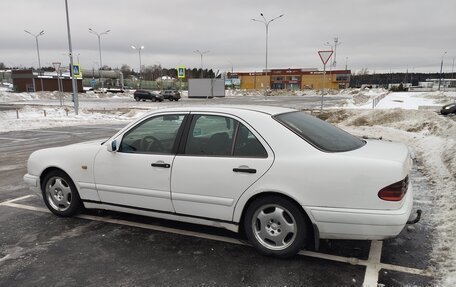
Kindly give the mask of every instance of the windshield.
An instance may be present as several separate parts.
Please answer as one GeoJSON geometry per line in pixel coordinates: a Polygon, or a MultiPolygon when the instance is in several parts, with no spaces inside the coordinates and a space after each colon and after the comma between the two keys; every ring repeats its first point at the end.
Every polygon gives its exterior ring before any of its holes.
{"type": "Polygon", "coordinates": [[[291,112],[273,116],[276,120],[294,132],[302,138],[320,150],[327,152],[343,152],[357,149],[365,145],[366,142],[330,124],[315,117],[302,112],[291,112]]]}

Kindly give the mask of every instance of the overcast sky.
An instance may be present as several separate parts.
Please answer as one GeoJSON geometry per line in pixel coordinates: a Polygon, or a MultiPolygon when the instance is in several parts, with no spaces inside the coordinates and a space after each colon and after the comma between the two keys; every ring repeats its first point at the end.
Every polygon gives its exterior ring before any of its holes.
{"type": "MultiPolygon", "coordinates": [[[[138,53],[132,49],[131,45],[146,46],[142,53],[142,65],[160,64],[164,67],[200,67],[200,58],[193,50],[210,50],[203,58],[203,67],[229,71],[233,65],[235,71],[259,71],[265,68],[265,24],[252,21],[252,18],[261,19],[261,12],[269,19],[285,14],[269,26],[269,45],[268,68],[323,68],[316,51],[328,49],[323,43],[332,42],[336,35],[341,43],[337,50],[337,69],[343,69],[347,60],[349,69],[356,70],[364,68],[378,72],[405,72],[407,68],[411,72],[438,72],[443,52],[447,51],[444,61],[444,71],[451,72],[453,59],[456,55],[456,0],[303,0],[232,0],[228,1],[188,0],[159,1],[143,0],[68,0],[74,56],[78,54],[83,68],[97,68],[99,58],[97,37],[87,31],[89,27],[99,32],[110,30],[109,34],[101,36],[102,63],[114,68],[126,63],[136,70],[139,65],[138,53]]],[[[2,21],[0,25],[0,61],[9,66],[38,66],[35,40],[23,30],[38,34],[42,29],[46,32],[39,39],[42,66],[51,66],[53,62],[69,63],[64,0],[2,0],[2,21]]]]}

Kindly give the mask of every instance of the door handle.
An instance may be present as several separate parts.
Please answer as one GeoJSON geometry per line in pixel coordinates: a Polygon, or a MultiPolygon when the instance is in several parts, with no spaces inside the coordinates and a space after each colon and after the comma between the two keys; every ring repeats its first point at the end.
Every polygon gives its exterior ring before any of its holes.
{"type": "Polygon", "coordinates": [[[233,172],[237,172],[248,173],[253,174],[257,172],[257,170],[256,169],[248,168],[233,168],[233,172]]]}
{"type": "Polygon", "coordinates": [[[169,168],[170,168],[171,165],[167,163],[159,162],[155,162],[157,163],[152,163],[151,166],[154,167],[169,168]]]}

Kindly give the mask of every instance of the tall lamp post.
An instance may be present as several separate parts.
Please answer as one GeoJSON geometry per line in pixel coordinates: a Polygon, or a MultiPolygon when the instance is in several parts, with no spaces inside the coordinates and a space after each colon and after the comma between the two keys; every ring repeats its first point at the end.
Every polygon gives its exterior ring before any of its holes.
{"type": "Polygon", "coordinates": [[[203,78],[203,55],[209,53],[210,51],[208,50],[204,51],[197,50],[193,51],[193,52],[200,55],[201,70],[201,74],[200,77],[203,78]]]}
{"type": "Polygon", "coordinates": [[[337,46],[341,45],[342,43],[341,41],[340,43],[338,37],[335,37],[334,40],[334,52],[333,63],[333,67],[336,67],[337,64],[336,60],[337,46]]]}
{"type": "MultiPolygon", "coordinates": [[[[44,35],[44,30],[43,30],[39,33],[35,35],[30,32],[26,30],[23,30],[27,33],[34,37],[36,41],[36,45],[38,58],[39,71],[39,75],[41,75],[42,72],[41,67],[40,59],[39,46],[38,37],[44,35]]],[[[41,91],[43,91],[43,81],[41,77],[40,76],[41,84],[41,91]]]]}
{"type": "Polygon", "coordinates": [[[104,85],[103,78],[101,72],[101,71],[103,67],[102,63],[101,48],[101,36],[104,35],[108,34],[110,31],[111,30],[107,30],[101,33],[99,33],[95,31],[91,28],[88,28],[89,32],[97,36],[98,37],[99,55],[100,67],[99,71],[99,75],[102,86],[102,92],[104,88],[104,85]]]}
{"type": "MultiPolygon", "coordinates": [[[[69,48],[70,66],[71,69],[73,69],[73,64],[74,64],[73,60],[72,45],[71,39],[70,24],[69,19],[68,4],[67,0],[65,0],[66,19],[67,25],[67,31],[69,48]]],[[[74,104],[75,114],[78,115],[78,108],[79,106],[78,101],[77,86],[77,82],[75,77],[73,75],[72,79],[72,83],[73,99],[74,104]]],[[[70,71],[70,75],[73,74],[70,71]]]]}
{"type": "Polygon", "coordinates": [[[438,90],[440,91],[441,89],[442,72],[443,70],[443,64],[444,56],[448,53],[445,51],[442,55],[441,61],[440,74],[439,79],[439,83],[438,90]]]}
{"type": "Polygon", "coordinates": [[[141,50],[145,48],[144,46],[138,46],[138,47],[131,45],[131,48],[138,51],[139,55],[139,88],[141,88],[141,68],[142,64],[141,63],[141,50]]]}
{"type": "Polygon", "coordinates": [[[269,24],[275,20],[284,16],[284,14],[282,14],[270,20],[267,20],[267,19],[262,12],[260,14],[263,19],[261,20],[253,19],[253,18],[250,20],[262,23],[265,25],[266,35],[266,42],[265,57],[266,59],[265,64],[265,68],[266,74],[267,76],[268,66],[268,36],[269,24]]]}

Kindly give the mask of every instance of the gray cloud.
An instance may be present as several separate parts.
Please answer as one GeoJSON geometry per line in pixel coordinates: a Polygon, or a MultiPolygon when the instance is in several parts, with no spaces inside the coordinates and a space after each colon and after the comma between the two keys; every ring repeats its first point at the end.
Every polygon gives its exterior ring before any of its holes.
{"type": "MultiPolygon", "coordinates": [[[[269,68],[303,67],[322,67],[317,54],[317,50],[328,49],[323,44],[337,35],[342,43],[337,52],[338,68],[343,68],[348,56],[348,67],[355,70],[363,68],[379,71],[404,71],[408,68],[416,71],[433,72],[438,71],[442,52],[447,51],[445,70],[451,71],[451,58],[456,56],[456,20],[454,16],[456,2],[451,0],[426,1],[422,0],[387,0],[377,1],[355,0],[333,1],[328,0],[284,1],[209,1],[205,0],[189,1],[182,0],[168,1],[69,0],[74,54],[80,54],[81,65],[91,68],[99,61],[97,37],[87,32],[89,27],[99,32],[110,29],[110,33],[102,37],[103,64],[117,68],[126,63],[135,68],[139,64],[137,53],[129,47],[133,44],[146,46],[142,54],[143,65],[161,64],[166,67],[183,66],[200,67],[199,56],[191,52],[197,49],[211,51],[204,58],[204,67],[227,70],[233,65],[237,71],[260,70],[264,68],[265,32],[264,25],[250,20],[259,17],[261,11],[269,18],[284,13],[284,17],[271,24],[269,34],[269,68]]],[[[14,0],[3,6],[0,48],[0,61],[9,65],[38,66],[34,39],[22,31],[26,29],[35,33],[45,29],[45,35],[39,38],[42,65],[48,65],[54,61],[69,62],[65,54],[68,50],[64,1],[48,0],[14,0]]]]}

